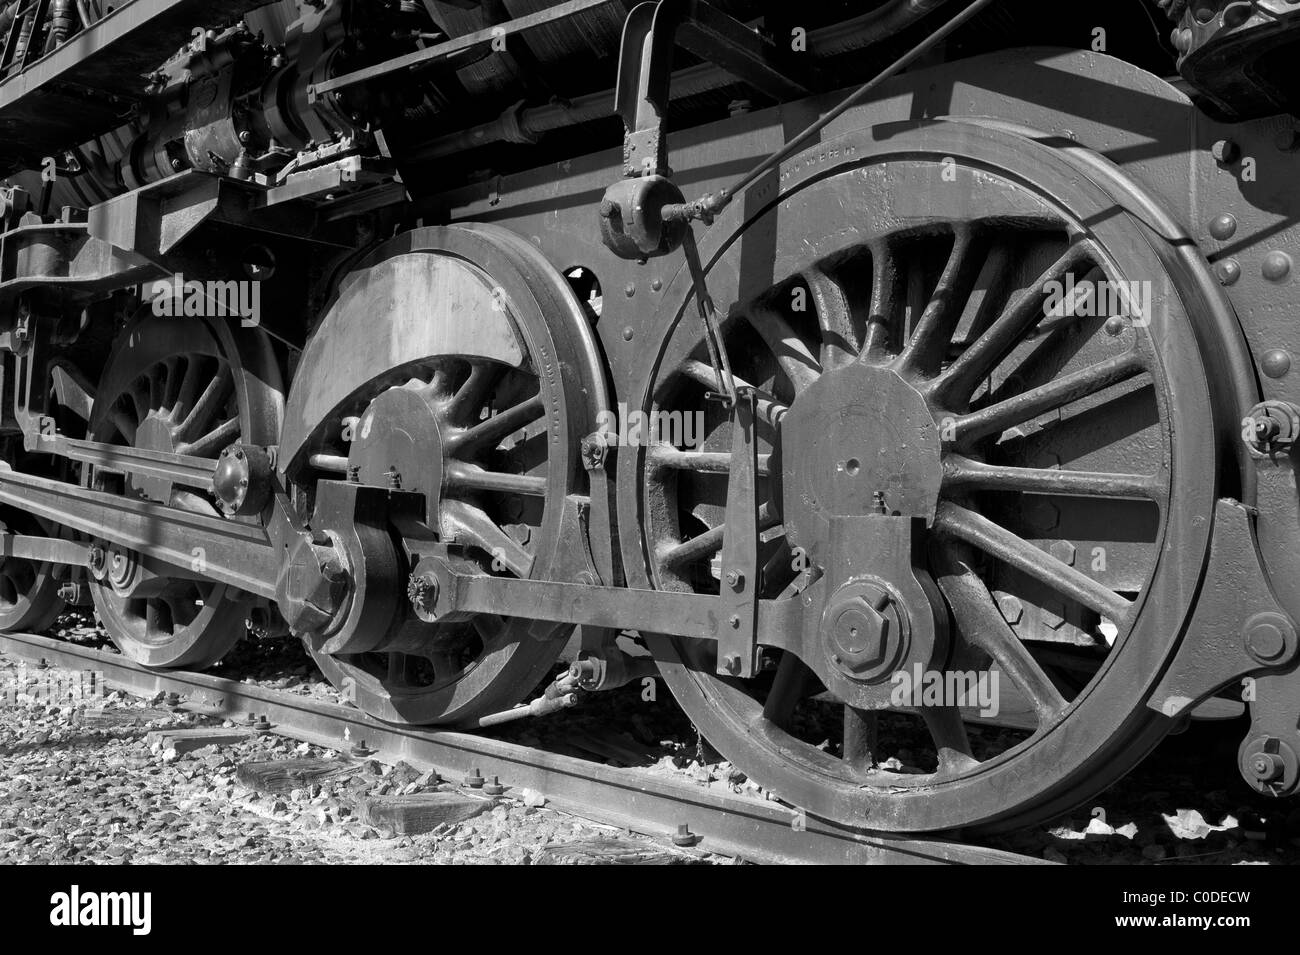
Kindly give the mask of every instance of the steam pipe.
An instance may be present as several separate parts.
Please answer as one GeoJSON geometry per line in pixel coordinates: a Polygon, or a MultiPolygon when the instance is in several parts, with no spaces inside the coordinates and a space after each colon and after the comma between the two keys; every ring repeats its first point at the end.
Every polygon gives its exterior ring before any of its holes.
{"type": "MultiPolygon", "coordinates": [[[[578,97],[568,103],[526,108],[516,105],[494,120],[440,137],[400,159],[409,163],[437,159],[496,142],[531,143],[544,133],[612,116],[613,92],[607,90],[578,97]]],[[[822,57],[829,57],[859,50],[891,38],[953,0],[895,0],[886,6],[852,19],[813,31],[810,35],[810,47],[822,57]]],[[[708,62],[673,73],[671,88],[676,98],[687,98],[720,89],[738,82],[733,75],[708,62]]]]}

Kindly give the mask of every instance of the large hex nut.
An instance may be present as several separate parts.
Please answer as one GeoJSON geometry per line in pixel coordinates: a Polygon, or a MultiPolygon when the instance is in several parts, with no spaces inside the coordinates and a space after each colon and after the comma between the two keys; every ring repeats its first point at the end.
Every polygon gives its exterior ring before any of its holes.
{"type": "Polygon", "coordinates": [[[821,632],[826,654],[833,666],[854,680],[869,683],[877,682],[892,673],[907,649],[907,634],[893,597],[887,590],[873,584],[855,583],[846,586],[831,599],[823,614],[821,632]]]}

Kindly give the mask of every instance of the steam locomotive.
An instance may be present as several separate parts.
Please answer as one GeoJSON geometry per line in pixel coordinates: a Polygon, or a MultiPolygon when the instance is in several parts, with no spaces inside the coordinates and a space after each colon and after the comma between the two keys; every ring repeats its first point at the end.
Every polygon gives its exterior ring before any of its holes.
{"type": "Polygon", "coordinates": [[[0,630],[45,630],[67,606],[91,607],[122,653],[153,668],[206,668],[248,634],[300,638],[324,673],[366,712],[389,722],[473,726],[526,700],[572,641],[585,687],[609,690],[654,667],[700,732],[736,766],[809,813],[861,830],[919,832],[1014,826],[1052,816],[1098,793],[1192,717],[1244,717],[1239,767],[1247,785],[1282,798],[1300,787],[1300,679],[1296,679],[1300,520],[1293,456],[1300,426],[1295,260],[1300,253],[1300,92],[1291,75],[1300,9],[1286,0],[1170,0],[1059,7],[1019,0],[302,0],[11,0],[0,9],[0,345],[3,349],[0,630]]]}

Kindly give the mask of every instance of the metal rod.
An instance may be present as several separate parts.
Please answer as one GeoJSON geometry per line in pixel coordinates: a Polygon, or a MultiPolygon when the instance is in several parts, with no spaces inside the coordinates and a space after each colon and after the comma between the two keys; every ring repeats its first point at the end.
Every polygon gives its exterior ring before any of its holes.
{"type": "Polygon", "coordinates": [[[398,71],[425,66],[477,46],[540,27],[571,16],[614,3],[620,0],[569,0],[569,2],[452,39],[445,42],[316,84],[309,88],[309,96],[318,96],[350,86],[380,78],[398,71]]]}
{"type": "Polygon", "coordinates": [[[810,139],[853,107],[861,103],[884,82],[919,58],[991,4],[995,0],[975,0],[972,4],[852,94],[837,106],[799,134],[781,149],[767,158],[731,187],[702,200],[709,215],[716,215],[728,206],[734,197],[800,150],[810,139]]]}

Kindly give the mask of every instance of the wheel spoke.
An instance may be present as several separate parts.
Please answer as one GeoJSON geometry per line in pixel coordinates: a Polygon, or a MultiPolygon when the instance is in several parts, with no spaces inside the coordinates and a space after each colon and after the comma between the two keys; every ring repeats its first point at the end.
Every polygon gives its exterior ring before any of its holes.
{"type": "Polygon", "coordinates": [[[481,509],[460,501],[447,501],[442,505],[444,530],[448,530],[459,541],[477,546],[497,562],[520,578],[527,578],[531,572],[535,557],[511,538],[481,509]]]}
{"type": "Polygon", "coordinates": [[[186,438],[198,428],[207,426],[225,406],[233,381],[229,366],[222,365],[219,371],[209,382],[196,402],[173,432],[176,438],[186,438]]]}
{"type": "Polygon", "coordinates": [[[446,412],[449,419],[455,423],[468,423],[473,421],[488,399],[493,389],[504,373],[504,367],[493,363],[477,362],[472,365],[469,375],[447,405],[446,412]]]}
{"type": "Polygon", "coordinates": [[[193,441],[178,445],[175,453],[199,457],[214,457],[217,452],[239,438],[240,434],[240,424],[237,417],[225,421],[193,441]]]}
{"type": "Polygon", "coordinates": [[[958,417],[952,422],[956,443],[965,445],[984,437],[997,434],[1137,376],[1145,371],[1144,361],[1136,351],[1130,350],[1125,353],[958,417]]]}
{"type": "MultiPolygon", "coordinates": [[[[726,525],[721,523],[687,541],[665,548],[660,555],[660,561],[665,568],[673,568],[707,557],[721,549],[726,525]]],[[[766,502],[759,507],[758,526],[760,532],[778,525],[781,521],[772,512],[770,505],[766,502]]]]}
{"type": "Polygon", "coordinates": [[[1049,284],[1059,281],[1085,263],[1091,264],[1092,249],[1086,242],[1076,241],[1028,287],[1017,294],[984,334],[952,363],[933,385],[933,393],[939,403],[948,406],[967,401],[981,382],[1013,347],[1019,339],[1041,320],[1046,302],[1050,296],[1049,284]]]}
{"type": "Polygon", "coordinates": [[[794,554],[788,539],[783,536],[778,545],[763,566],[760,576],[761,585],[767,593],[777,592],[783,589],[797,573],[793,563],[794,554]]]}
{"type": "Polygon", "coordinates": [[[878,747],[878,714],[874,711],[861,710],[846,704],[843,708],[843,726],[842,759],[854,773],[867,773],[875,766],[878,747]]]}
{"type": "Polygon", "coordinates": [[[944,555],[942,575],[938,578],[938,584],[949,604],[963,636],[968,642],[989,654],[1008,678],[1025,693],[1032,704],[1042,727],[1054,722],[1066,708],[1067,702],[1003,617],[986,585],[965,562],[950,555],[944,555]]]}
{"type": "Polygon", "coordinates": [[[1001,526],[974,512],[948,501],[940,504],[934,523],[935,531],[948,537],[962,540],[1014,567],[1049,587],[1106,617],[1119,626],[1132,605],[1128,600],[1001,526]]]}
{"type": "Polygon", "coordinates": [[[783,316],[768,307],[755,305],[743,313],[744,317],[760,336],[775,358],[778,366],[790,380],[796,394],[803,391],[814,382],[822,371],[817,359],[783,316]]]}
{"type": "Polygon", "coordinates": [[[945,457],[943,464],[943,485],[945,490],[972,489],[1087,497],[1147,499],[1160,502],[1166,488],[1155,475],[1075,471],[985,464],[959,455],[945,457]]]}
{"type": "Polygon", "coordinates": [[[509,434],[523,428],[545,415],[545,404],[539,394],[486,419],[465,431],[451,437],[444,442],[444,453],[449,457],[469,457],[478,452],[494,448],[509,434]]]}
{"type": "Polygon", "coordinates": [[[109,419],[127,445],[133,445],[135,440],[138,425],[124,409],[114,407],[109,414],[109,419]]]}
{"type": "Polygon", "coordinates": [[[185,368],[176,398],[175,409],[193,407],[201,381],[201,362],[198,356],[184,358],[185,368]]]}
{"type": "Polygon", "coordinates": [[[937,776],[957,776],[978,766],[978,761],[973,758],[968,735],[959,709],[955,706],[920,707],[920,712],[935,745],[938,756],[937,776]]]}
{"type": "Polygon", "coordinates": [[[974,267],[980,261],[972,255],[973,237],[970,228],[962,228],[955,232],[951,251],[947,263],[935,289],[919,320],[910,340],[902,352],[900,371],[904,374],[932,374],[937,371],[945,355],[967,294],[977,274],[974,267]]]}
{"type": "Polygon", "coordinates": [[[165,361],[166,375],[163,390],[163,407],[170,408],[175,406],[183,379],[182,367],[186,364],[184,358],[178,356],[165,361]]]}
{"type": "Polygon", "coordinates": [[[127,394],[132,402],[137,422],[142,422],[149,412],[151,407],[149,401],[147,384],[136,381],[129,387],[127,394]]]}
{"type": "MultiPolygon", "coordinates": [[[[730,452],[706,452],[684,451],[667,444],[654,444],[647,452],[647,462],[651,467],[689,471],[699,473],[728,474],[730,470],[732,456],[730,452]]],[[[758,475],[763,476],[769,474],[771,454],[758,454],[758,475]]]]}
{"type": "Polygon", "coordinates": [[[451,460],[444,469],[444,487],[448,489],[497,492],[535,496],[545,496],[549,486],[547,478],[539,476],[488,471],[471,464],[451,460]]]}
{"type": "MultiPolygon", "coordinates": [[[[739,389],[753,389],[757,396],[755,413],[758,420],[773,427],[779,423],[783,415],[789,410],[789,406],[781,402],[763,390],[755,387],[740,377],[733,375],[734,384],[739,389]]],[[[680,370],[681,374],[709,389],[717,388],[718,382],[712,366],[695,359],[690,359],[682,363],[680,370]]]]}
{"type": "Polygon", "coordinates": [[[168,373],[166,361],[151,368],[146,377],[148,387],[150,407],[156,409],[166,408],[166,386],[168,373]]]}
{"type": "Polygon", "coordinates": [[[871,248],[872,262],[872,289],[863,352],[869,362],[882,363],[889,358],[890,324],[898,311],[900,279],[896,262],[887,246],[882,245],[871,248]]]}
{"type": "Polygon", "coordinates": [[[853,326],[849,303],[842,287],[825,272],[818,268],[810,268],[803,273],[802,277],[809,289],[817,315],[822,337],[819,362],[823,372],[847,364],[855,358],[861,347],[857,331],[853,326]]]}
{"type": "Polygon", "coordinates": [[[813,678],[812,672],[794,652],[784,651],[776,669],[772,684],[763,706],[762,713],[763,717],[779,727],[787,728],[796,706],[807,694],[808,687],[813,678]]]}

